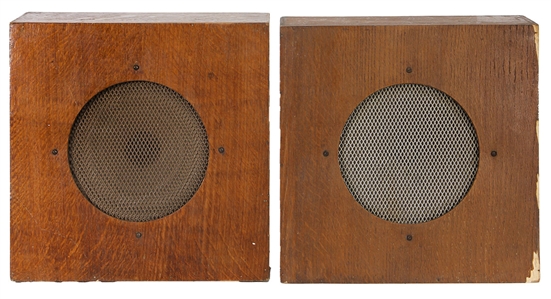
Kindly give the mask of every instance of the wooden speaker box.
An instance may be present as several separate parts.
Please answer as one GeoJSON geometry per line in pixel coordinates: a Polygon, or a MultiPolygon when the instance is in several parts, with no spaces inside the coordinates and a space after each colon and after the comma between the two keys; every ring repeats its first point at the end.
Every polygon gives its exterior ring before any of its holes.
{"type": "Polygon", "coordinates": [[[11,279],[17,281],[210,280],[266,281],[269,277],[268,164],[269,119],[268,62],[269,15],[265,14],[120,14],[28,13],[11,23],[11,279]]]}
{"type": "Polygon", "coordinates": [[[281,281],[286,282],[532,282],[539,280],[538,134],[538,25],[523,16],[489,16],[485,17],[421,17],[283,18],[281,24],[281,251],[281,281]]]}

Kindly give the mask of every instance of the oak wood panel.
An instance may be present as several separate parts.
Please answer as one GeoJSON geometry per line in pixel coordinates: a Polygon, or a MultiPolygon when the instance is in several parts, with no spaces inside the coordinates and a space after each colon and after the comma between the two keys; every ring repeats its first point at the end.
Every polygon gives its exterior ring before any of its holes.
{"type": "Polygon", "coordinates": [[[11,279],[17,281],[47,280],[51,281],[177,280],[221,280],[264,281],[269,279],[268,140],[268,21],[243,23],[220,22],[216,23],[73,23],[36,23],[27,18],[11,24],[11,279]],[[94,95],[113,84],[134,80],[154,81],[175,90],[191,103],[202,119],[207,132],[210,151],[207,171],[203,183],[192,199],[178,211],[164,218],[143,223],[123,221],[104,214],[87,201],[73,181],[67,157],[69,132],[79,111],[94,95]],[[58,155],[52,155],[53,148],[58,150],[58,155]],[[135,64],[139,64],[139,70],[132,69],[135,64]],[[224,154],[217,150],[224,146],[224,154]]]}
{"type": "MultiPolygon", "coordinates": [[[[281,39],[281,281],[290,282],[525,282],[533,269],[533,259],[539,252],[539,211],[536,188],[538,169],[538,143],[536,131],[538,96],[538,60],[534,36],[535,24],[524,19],[519,25],[517,17],[510,17],[511,25],[500,24],[464,25],[407,26],[401,18],[365,20],[355,25],[348,19],[299,18],[282,20],[281,39]],[[380,219],[366,210],[352,197],[341,176],[337,154],[341,133],[347,119],[358,104],[375,91],[402,82],[428,85],[443,91],[457,101],[471,118],[478,136],[480,153],[478,173],[470,190],[460,204],[440,218],[422,224],[398,224],[380,219]],[[497,151],[497,157],[491,157],[491,151],[497,151]]],[[[437,23],[449,23],[444,18],[437,23]]],[[[423,18],[413,22],[424,23],[423,18]]]]}

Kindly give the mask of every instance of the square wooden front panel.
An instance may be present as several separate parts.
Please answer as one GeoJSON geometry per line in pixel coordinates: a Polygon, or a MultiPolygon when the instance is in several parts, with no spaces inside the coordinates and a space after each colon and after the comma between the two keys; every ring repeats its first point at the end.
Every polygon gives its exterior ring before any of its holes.
{"type": "Polygon", "coordinates": [[[268,150],[269,133],[268,52],[269,18],[268,14],[115,14],[29,13],[11,23],[11,279],[17,281],[204,280],[265,281],[269,279],[269,253],[268,150]],[[102,178],[108,188],[103,191],[114,193],[110,207],[123,213],[141,206],[141,197],[155,196],[166,191],[173,166],[178,167],[179,161],[163,160],[167,168],[153,175],[148,169],[164,159],[188,154],[173,135],[162,133],[173,120],[181,121],[171,113],[177,109],[162,107],[153,93],[149,94],[139,84],[159,86],[168,94],[181,96],[196,114],[189,114],[194,121],[201,120],[206,134],[203,148],[208,162],[195,193],[184,205],[167,215],[157,215],[153,207],[153,219],[115,217],[95,206],[81,190],[86,184],[77,185],[75,171],[85,171],[94,180],[108,169],[117,171],[122,164],[129,166],[123,174],[102,178]],[[119,97],[132,104],[95,109],[100,126],[87,131],[72,130],[79,114],[95,96],[117,84],[138,82],[130,96],[121,96],[114,92],[107,96],[117,101],[119,97]],[[77,159],[70,156],[70,140],[79,133],[83,141],[95,144],[87,154],[95,161],[84,160],[72,170],[71,163],[77,159]],[[125,132],[105,141],[102,148],[103,134],[125,132]],[[124,197],[134,192],[138,193],[138,199],[124,197]],[[132,111],[142,111],[146,117],[142,119],[132,111]],[[148,180],[141,180],[141,174],[149,175],[148,180]],[[153,125],[151,130],[144,126],[144,122],[153,125]],[[158,114],[148,116],[148,109],[158,114]]]}
{"type": "Polygon", "coordinates": [[[367,282],[386,283],[417,282],[531,282],[539,280],[538,136],[538,25],[522,16],[480,17],[282,18],[281,26],[281,281],[286,282],[367,282]],[[422,103],[431,91],[448,101],[470,128],[469,139],[476,147],[439,156],[438,160],[426,159],[427,155],[454,142],[460,148],[464,143],[454,128],[458,121],[422,103]],[[431,218],[418,217],[451,193],[456,181],[470,175],[472,179],[451,209],[441,211],[431,218]],[[462,160],[464,155],[472,158],[470,172],[446,162],[448,158],[462,160]],[[376,126],[345,129],[348,120],[355,117],[376,126]],[[370,210],[359,203],[359,194],[363,194],[362,203],[380,200],[391,201],[370,210]],[[354,168],[357,186],[350,187],[344,177],[349,174],[345,164],[354,168]],[[428,128],[438,130],[452,124],[438,141],[428,128]],[[433,170],[443,165],[450,176],[438,177],[433,170]],[[356,141],[356,146],[344,152],[349,137],[356,141]],[[397,207],[404,207],[402,217],[394,218],[397,207]],[[388,112],[398,106],[400,117],[388,112]],[[355,110],[365,99],[369,105],[355,110]]]}

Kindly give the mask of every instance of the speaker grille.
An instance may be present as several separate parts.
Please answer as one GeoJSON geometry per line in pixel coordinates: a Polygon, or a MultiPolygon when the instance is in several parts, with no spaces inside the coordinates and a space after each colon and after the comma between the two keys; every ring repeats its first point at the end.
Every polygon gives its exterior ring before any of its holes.
{"type": "Polygon", "coordinates": [[[70,167],[75,181],[81,191],[90,202],[103,212],[119,219],[138,222],[154,220],[171,214],[188,202],[196,192],[203,181],[208,163],[209,151],[207,134],[201,119],[189,102],[176,92],[167,87],[156,83],[143,81],[133,81],[114,85],[100,92],[85,105],[75,120],[70,134],[68,153],[70,167]]]}
{"type": "Polygon", "coordinates": [[[392,222],[412,224],[426,222],[437,218],[450,211],[464,198],[471,186],[477,173],[479,157],[478,139],[473,125],[467,114],[451,97],[432,87],[415,84],[399,84],[382,89],[374,93],[361,102],[348,118],[341,135],[338,157],[342,175],[346,185],[353,196],[366,210],[381,218],[392,222]]]}

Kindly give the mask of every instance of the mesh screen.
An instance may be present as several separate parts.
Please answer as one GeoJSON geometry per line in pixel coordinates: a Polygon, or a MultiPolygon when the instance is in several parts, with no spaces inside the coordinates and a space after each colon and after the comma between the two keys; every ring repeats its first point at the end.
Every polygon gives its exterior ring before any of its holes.
{"type": "Polygon", "coordinates": [[[346,122],[340,140],[338,157],[342,176],[353,197],[368,211],[381,218],[392,222],[409,224],[426,222],[437,218],[450,211],[464,198],[473,182],[478,168],[479,154],[477,135],[470,119],[463,109],[450,97],[444,93],[431,87],[415,84],[401,84],[388,87],[375,92],[358,105],[346,122]]]}
{"type": "Polygon", "coordinates": [[[209,152],[206,131],[200,118],[190,103],[172,89],[156,83],[141,81],[132,81],[111,86],[97,94],[85,105],[74,122],[69,139],[69,162],[76,184],[89,201],[106,214],[124,220],[140,222],[157,219],[169,215],[183,206],[196,192],[203,180],[207,167],[209,152]]]}

